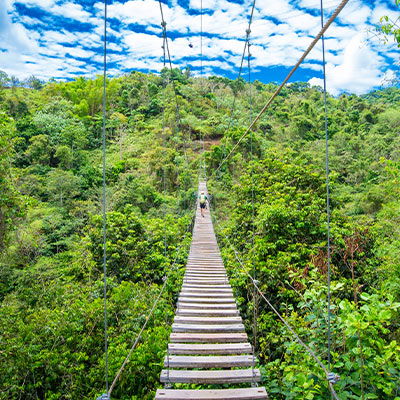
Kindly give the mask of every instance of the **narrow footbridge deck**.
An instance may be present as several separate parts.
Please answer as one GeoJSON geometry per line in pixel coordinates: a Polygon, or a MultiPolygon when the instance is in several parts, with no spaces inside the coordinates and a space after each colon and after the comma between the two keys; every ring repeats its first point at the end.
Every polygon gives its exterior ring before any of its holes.
{"type": "MultiPolygon", "coordinates": [[[[168,349],[160,379],[168,388],[178,383],[205,385],[231,385],[231,389],[173,389],[169,388],[157,390],[156,399],[178,400],[185,399],[199,400],[203,399],[226,400],[247,400],[268,398],[265,388],[256,386],[261,380],[260,371],[255,368],[256,361],[235,302],[232,291],[218,247],[209,211],[207,209],[203,219],[198,206],[190,252],[179,298],[168,349]]],[[[206,190],[206,184],[200,180],[199,191],[206,190]]]]}

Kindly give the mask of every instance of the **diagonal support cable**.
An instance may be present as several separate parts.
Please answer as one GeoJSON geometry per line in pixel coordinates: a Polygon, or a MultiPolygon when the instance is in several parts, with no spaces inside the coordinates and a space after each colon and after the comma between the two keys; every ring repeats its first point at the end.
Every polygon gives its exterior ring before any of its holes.
{"type": "Polygon", "coordinates": [[[191,220],[186,227],[185,234],[180,243],[176,251],[176,256],[174,261],[170,267],[163,284],[157,297],[137,337],[124,361],[121,366],[112,383],[108,392],[108,396],[110,397],[113,390],[132,354],[137,345],[138,344],[145,329],[154,312],[159,301],[166,288],[167,283],[171,273],[175,270],[181,250],[184,246],[186,237],[189,231],[192,224],[191,220]]]}
{"type": "Polygon", "coordinates": [[[103,70],[103,124],[102,128],[103,150],[103,218],[103,274],[104,286],[103,290],[104,300],[104,335],[105,339],[104,343],[105,351],[105,378],[106,390],[108,393],[108,340],[107,305],[107,286],[106,279],[107,275],[106,256],[106,133],[105,135],[106,127],[105,128],[106,120],[106,84],[107,62],[107,11],[107,0],[104,0],[104,47],[103,70]]]}
{"type": "MultiPolygon", "coordinates": [[[[247,270],[242,261],[238,256],[238,252],[229,239],[221,229],[222,234],[229,245],[233,249],[236,259],[242,270],[247,276],[249,278],[255,289],[272,310],[291,333],[300,344],[310,355],[318,364],[324,372],[326,376],[331,393],[335,400],[339,400],[339,399],[333,386],[334,380],[332,375],[316,355],[311,349],[310,347],[306,345],[302,339],[298,336],[294,330],[266,297],[258,286],[257,281],[253,279],[247,270]]],[[[214,219],[220,227],[220,223],[214,214],[214,219]]]]}

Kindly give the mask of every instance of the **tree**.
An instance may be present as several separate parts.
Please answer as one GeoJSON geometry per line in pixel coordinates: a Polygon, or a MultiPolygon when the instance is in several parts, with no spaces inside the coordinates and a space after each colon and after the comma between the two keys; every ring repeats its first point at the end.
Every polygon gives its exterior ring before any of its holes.
{"type": "Polygon", "coordinates": [[[111,115],[111,120],[114,120],[117,130],[117,131],[119,133],[119,137],[120,157],[121,162],[123,157],[122,147],[123,141],[126,135],[126,131],[128,122],[128,118],[124,115],[122,113],[116,112],[111,115]]]}
{"type": "Polygon", "coordinates": [[[43,87],[43,83],[34,75],[32,75],[24,81],[27,87],[35,90],[39,90],[43,87]]]}
{"type": "Polygon", "coordinates": [[[37,164],[48,165],[50,160],[50,155],[51,147],[49,144],[49,136],[42,134],[34,136],[29,140],[30,144],[25,153],[25,156],[30,160],[32,164],[37,164]]]}
{"type": "Polygon", "coordinates": [[[233,92],[235,97],[244,89],[246,85],[246,81],[241,77],[235,80],[230,82],[230,86],[233,92]]]}
{"type": "Polygon", "coordinates": [[[55,156],[59,161],[59,165],[62,169],[66,170],[71,168],[72,164],[73,156],[71,149],[71,148],[65,145],[62,145],[58,146],[56,151],[55,156]]]}
{"type": "Polygon", "coordinates": [[[11,171],[11,161],[14,154],[14,139],[13,141],[14,126],[13,122],[5,113],[0,111],[0,251],[4,250],[8,234],[14,227],[15,222],[23,213],[23,198],[16,189],[13,182],[13,177],[11,171]]]}
{"type": "MultiPolygon", "coordinates": [[[[384,42],[387,43],[392,36],[395,42],[397,42],[397,46],[400,47],[400,16],[393,20],[388,16],[384,16],[380,18],[380,23],[377,28],[378,32],[383,33],[384,42]]],[[[400,0],[395,0],[396,7],[400,7],[400,0]]]]}
{"type": "Polygon", "coordinates": [[[74,176],[72,172],[55,169],[48,173],[47,187],[47,191],[50,201],[55,203],[59,201],[61,209],[65,205],[69,206],[72,200],[79,195],[80,191],[80,180],[78,177],[74,176]]]}
{"type": "MultiPolygon", "coordinates": [[[[390,18],[390,17],[386,15],[381,17],[379,24],[377,26],[378,35],[383,41],[386,45],[392,38],[397,44],[397,47],[400,48],[400,17],[394,20],[390,18]]],[[[395,76],[390,79],[391,83],[395,84],[399,82],[399,77],[395,76]]],[[[400,7],[400,0],[395,0],[396,7],[400,7]]]]}
{"type": "Polygon", "coordinates": [[[19,86],[20,82],[19,78],[16,78],[18,77],[12,75],[10,78],[11,87],[12,87],[14,93],[16,87],[19,86]]]}
{"type": "Polygon", "coordinates": [[[10,79],[8,76],[5,72],[0,70],[0,88],[3,88],[9,83],[10,79]]]}

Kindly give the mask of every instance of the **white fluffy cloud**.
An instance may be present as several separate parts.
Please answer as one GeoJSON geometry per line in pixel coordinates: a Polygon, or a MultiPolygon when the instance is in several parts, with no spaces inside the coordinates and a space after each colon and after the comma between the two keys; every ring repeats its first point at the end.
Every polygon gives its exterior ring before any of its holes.
{"type": "MultiPolygon", "coordinates": [[[[360,94],[366,92],[375,86],[379,86],[383,78],[381,70],[383,59],[366,46],[359,46],[363,36],[359,34],[353,37],[346,47],[344,52],[343,61],[339,64],[335,65],[328,62],[326,67],[327,79],[327,88],[332,94],[337,95],[344,90],[360,94]]],[[[308,82],[312,85],[316,85],[323,86],[322,79],[317,78],[313,78],[308,82]]]]}

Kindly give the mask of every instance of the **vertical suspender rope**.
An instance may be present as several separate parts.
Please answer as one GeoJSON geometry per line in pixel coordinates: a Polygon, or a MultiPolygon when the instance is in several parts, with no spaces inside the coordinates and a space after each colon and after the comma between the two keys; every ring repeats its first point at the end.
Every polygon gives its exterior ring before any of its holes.
{"type": "MultiPolygon", "coordinates": [[[[176,174],[177,178],[177,217],[179,217],[179,196],[180,192],[179,175],[179,132],[180,124],[179,111],[179,107],[177,104],[176,111],[177,115],[176,116],[177,131],[176,138],[177,141],[176,146],[176,166],[177,170],[176,174]]],[[[178,226],[178,235],[179,233],[179,224],[178,226]]]]}
{"type": "MultiPolygon", "coordinates": [[[[201,0],[200,5],[201,5],[200,16],[200,85],[201,97],[203,94],[203,81],[202,83],[203,75],[203,0],[201,0]]],[[[202,118],[203,116],[201,114],[200,119],[200,155],[201,153],[200,160],[200,174],[201,172],[201,166],[203,160],[203,178],[204,176],[205,167],[204,152],[204,138],[202,132],[202,118]]]]}
{"type": "Polygon", "coordinates": [[[106,264],[106,189],[106,154],[105,150],[106,142],[105,129],[106,107],[106,73],[107,65],[106,61],[107,49],[106,35],[107,25],[107,0],[104,0],[104,48],[103,71],[103,125],[102,129],[103,141],[103,263],[104,285],[104,327],[105,345],[104,343],[105,351],[105,374],[106,392],[108,392],[108,346],[107,323],[107,290],[106,277],[107,273],[106,264]]]}
{"type": "MultiPolygon", "coordinates": [[[[232,158],[232,180],[233,192],[233,196],[234,206],[236,203],[236,186],[235,169],[235,161],[233,156],[232,158]]],[[[232,134],[232,145],[234,145],[234,138],[232,134]]]]}
{"type": "MultiPolygon", "coordinates": [[[[322,42],[323,72],[324,90],[324,99],[325,121],[325,141],[326,163],[326,179],[327,189],[326,193],[327,199],[327,256],[328,278],[328,329],[328,373],[331,369],[331,289],[330,291],[331,278],[330,257],[331,257],[330,234],[330,190],[329,167],[329,140],[328,135],[327,112],[327,102],[326,79],[325,47],[324,34],[321,38],[322,42]]],[[[321,27],[325,26],[324,25],[323,6],[323,0],[321,0],[320,4],[321,12],[321,27]]]]}
{"type": "MultiPolygon", "coordinates": [[[[162,45],[163,53],[163,113],[162,111],[163,119],[162,133],[163,153],[163,211],[164,233],[164,275],[163,279],[165,283],[167,279],[167,244],[166,221],[166,166],[165,135],[165,93],[166,85],[165,81],[166,63],[166,24],[164,19],[161,24],[163,29],[163,47],[162,45]]],[[[167,294],[167,289],[164,293],[165,309],[165,323],[168,327],[168,317],[167,294]]],[[[166,385],[169,386],[169,352],[167,348],[167,381],[166,385]]]]}
{"type": "MultiPolygon", "coordinates": [[[[328,298],[327,304],[328,308],[328,330],[327,334],[328,338],[328,359],[327,378],[331,392],[331,398],[337,398],[333,386],[340,378],[339,376],[331,372],[331,286],[331,269],[330,260],[331,256],[330,231],[330,190],[329,167],[329,139],[328,134],[327,111],[327,101],[326,78],[325,46],[324,37],[323,33],[321,37],[322,41],[323,69],[324,91],[325,130],[325,141],[326,163],[326,179],[327,189],[326,193],[327,199],[327,262],[328,276],[327,280],[328,292],[327,294],[328,298]]],[[[321,0],[321,26],[324,27],[323,8],[323,0],[321,0]]]]}
{"type": "Polygon", "coordinates": [[[163,27],[164,45],[163,43],[164,49],[164,69],[166,64],[166,52],[168,55],[168,57],[171,75],[171,80],[175,96],[176,106],[176,120],[177,132],[176,141],[177,139],[176,147],[177,153],[176,157],[177,179],[177,214],[179,214],[179,186],[180,188],[179,181],[179,143],[180,121],[180,110],[177,95],[176,86],[173,77],[173,71],[171,59],[171,55],[169,50],[169,46],[167,36],[166,25],[163,12],[161,0],[158,0],[159,5],[161,17],[162,20],[161,25],[163,27]]]}
{"type": "Polygon", "coordinates": [[[183,141],[183,164],[184,162],[183,171],[183,177],[184,203],[184,213],[186,213],[186,170],[187,166],[186,153],[186,141],[185,134],[182,135],[183,141]]]}
{"type": "MultiPolygon", "coordinates": [[[[253,279],[254,282],[256,278],[255,261],[255,226],[254,219],[255,215],[254,208],[254,169],[253,164],[254,160],[253,153],[253,129],[251,129],[250,134],[251,158],[251,189],[252,211],[252,255],[253,279]]],[[[246,33],[248,42],[247,46],[248,54],[248,72],[249,94],[249,110],[250,126],[252,122],[252,101],[251,78],[251,58],[249,37],[251,32],[249,27],[246,33]]],[[[253,360],[256,349],[257,337],[257,324],[256,301],[256,296],[257,294],[256,289],[253,284],[253,334],[254,338],[253,349],[253,360]]],[[[255,385],[254,376],[254,372],[253,375],[253,382],[255,385]]],[[[254,359],[253,361],[253,369],[254,367],[254,359]]]]}

